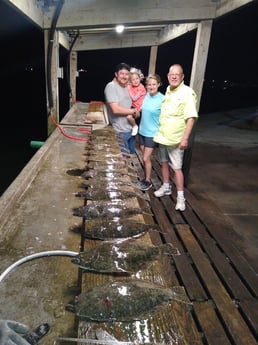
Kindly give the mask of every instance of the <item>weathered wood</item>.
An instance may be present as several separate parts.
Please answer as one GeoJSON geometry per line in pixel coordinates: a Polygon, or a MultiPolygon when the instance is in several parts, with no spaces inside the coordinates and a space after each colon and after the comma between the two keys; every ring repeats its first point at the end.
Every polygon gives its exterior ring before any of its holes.
{"type": "Polygon", "coordinates": [[[258,337],[258,303],[257,298],[252,298],[248,300],[243,300],[239,301],[239,308],[241,311],[245,316],[248,322],[249,324],[250,322],[250,327],[253,331],[253,332],[257,339],[258,337]]]}
{"type": "Polygon", "coordinates": [[[184,250],[182,245],[176,236],[174,229],[166,215],[163,209],[161,203],[157,199],[150,196],[152,208],[155,218],[157,222],[161,228],[164,234],[164,239],[168,242],[173,243],[179,250],[181,254],[180,256],[174,256],[175,265],[183,283],[188,287],[187,291],[192,300],[201,300],[208,299],[204,289],[201,284],[196,274],[188,257],[184,254],[184,250]]]}
{"type": "Polygon", "coordinates": [[[227,330],[230,334],[236,344],[240,345],[245,344],[257,344],[257,342],[238,310],[234,302],[229,295],[226,290],[213,268],[206,255],[202,250],[187,225],[177,225],[178,232],[184,243],[195,265],[199,275],[201,276],[202,280],[210,294],[210,295],[213,300],[227,330]]]}
{"type": "Polygon", "coordinates": [[[194,310],[198,318],[204,337],[209,345],[216,345],[221,344],[226,345],[230,345],[231,343],[225,332],[218,316],[211,302],[212,301],[206,301],[201,303],[197,302],[194,303],[194,310]]]}
{"type": "MultiPolygon", "coordinates": [[[[228,253],[232,253],[233,243],[227,246],[232,248],[226,254],[221,250],[216,241],[213,237],[215,232],[210,233],[210,228],[208,229],[202,224],[197,216],[193,213],[188,210],[189,215],[187,217],[188,223],[199,242],[210,259],[213,263],[220,275],[223,276],[224,282],[228,289],[235,299],[247,298],[251,297],[250,289],[239,276],[238,267],[234,267],[229,259],[228,253]]],[[[230,241],[227,235],[225,235],[224,241],[230,241]]],[[[247,273],[248,267],[248,263],[245,268],[245,272],[247,273]]],[[[255,276],[253,276],[253,283],[256,281],[255,276]]],[[[254,283],[253,287],[256,285],[254,283]]]]}
{"type": "MultiPolygon", "coordinates": [[[[246,288],[250,289],[254,295],[258,296],[258,286],[257,273],[250,264],[244,257],[238,248],[234,244],[239,240],[229,224],[227,224],[222,218],[220,223],[218,219],[213,222],[212,218],[207,214],[207,210],[203,210],[200,206],[198,208],[198,203],[192,195],[191,200],[191,204],[196,209],[194,213],[187,212],[187,221],[202,242],[204,246],[211,242],[207,242],[209,237],[220,250],[223,251],[228,265],[224,266],[225,262],[220,265],[218,259],[217,261],[221,270],[229,269],[223,275],[225,276],[234,291],[235,298],[249,298],[245,293],[246,288]],[[232,273],[234,269],[236,278],[232,281],[233,278],[232,273]],[[243,283],[248,287],[243,287],[243,283]],[[239,287],[238,291],[235,290],[239,287]],[[230,264],[231,268],[229,268],[230,264]]],[[[213,260],[219,256],[219,251],[217,251],[215,255],[213,253],[213,260]]],[[[190,193],[188,193],[187,199],[189,200],[190,193]]],[[[213,246],[209,246],[210,251],[213,246]]]]}

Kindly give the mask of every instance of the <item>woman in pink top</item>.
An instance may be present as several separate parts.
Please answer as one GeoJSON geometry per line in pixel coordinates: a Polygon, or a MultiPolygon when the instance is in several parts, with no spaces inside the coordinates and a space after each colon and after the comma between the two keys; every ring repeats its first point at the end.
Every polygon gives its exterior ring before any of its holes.
{"type": "MultiPolygon", "coordinates": [[[[130,71],[130,82],[128,86],[128,90],[130,95],[132,99],[132,106],[138,110],[141,111],[142,103],[144,98],[146,94],[146,89],[144,86],[141,82],[141,81],[144,77],[143,72],[142,74],[141,70],[135,68],[131,68],[130,71]]],[[[136,135],[138,132],[138,126],[136,123],[135,119],[132,115],[128,115],[127,118],[129,122],[132,126],[132,135],[136,135]]]]}

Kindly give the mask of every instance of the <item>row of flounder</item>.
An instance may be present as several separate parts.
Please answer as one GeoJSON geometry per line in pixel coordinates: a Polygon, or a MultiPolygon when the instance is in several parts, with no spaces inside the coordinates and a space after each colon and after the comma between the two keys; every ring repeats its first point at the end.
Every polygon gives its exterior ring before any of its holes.
{"type": "MultiPolygon", "coordinates": [[[[140,197],[139,192],[133,182],[123,179],[131,173],[134,178],[136,173],[134,169],[127,165],[123,159],[119,159],[118,150],[113,148],[110,129],[108,127],[109,135],[105,134],[105,129],[99,130],[93,141],[89,145],[90,149],[87,154],[88,166],[82,176],[87,179],[84,184],[86,191],[77,193],[76,196],[84,198],[91,201],[83,207],[73,209],[73,215],[85,218],[90,225],[83,234],[87,238],[103,240],[97,245],[79,254],[71,261],[85,271],[114,275],[124,275],[129,276],[147,268],[162,255],[167,255],[171,256],[179,254],[178,250],[170,244],[158,246],[148,245],[134,238],[151,230],[159,231],[159,227],[155,225],[148,225],[140,222],[129,220],[131,216],[145,213],[139,206],[129,207],[126,198],[140,197]]],[[[78,317],[86,321],[103,322],[123,321],[130,322],[147,318],[155,309],[170,301],[175,300],[185,303],[190,303],[183,288],[177,287],[171,289],[143,280],[132,278],[124,280],[112,281],[100,286],[96,286],[80,294],[74,303],[68,305],[67,310],[73,311],[78,317]]]]}

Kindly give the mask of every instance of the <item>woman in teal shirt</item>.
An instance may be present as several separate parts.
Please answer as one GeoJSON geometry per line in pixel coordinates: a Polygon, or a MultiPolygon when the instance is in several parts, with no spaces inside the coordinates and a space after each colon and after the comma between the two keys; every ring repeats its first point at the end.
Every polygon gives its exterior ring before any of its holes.
{"type": "Polygon", "coordinates": [[[145,173],[145,179],[141,183],[141,190],[146,191],[152,187],[151,178],[152,163],[151,162],[151,156],[153,152],[157,145],[153,140],[154,135],[157,133],[159,126],[159,120],[161,104],[164,96],[161,92],[157,91],[161,84],[161,80],[159,75],[155,74],[150,74],[146,79],[146,83],[147,93],[143,101],[142,106],[141,118],[139,128],[139,143],[143,158],[145,173]]]}

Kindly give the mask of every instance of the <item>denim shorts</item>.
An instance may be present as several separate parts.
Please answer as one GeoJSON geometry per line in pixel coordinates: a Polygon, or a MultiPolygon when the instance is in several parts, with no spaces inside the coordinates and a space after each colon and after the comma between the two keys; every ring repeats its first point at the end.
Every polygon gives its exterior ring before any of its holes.
{"type": "Polygon", "coordinates": [[[147,137],[140,134],[139,135],[139,145],[143,145],[145,147],[154,148],[158,147],[158,144],[157,143],[153,141],[153,137],[147,137]]]}
{"type": "Polygon", "coordinates": [[[161,162],[169,162],[169,164],[172,168],[173,169],[178,170],[182,169],[183,162],[184,150],[181,150],[177,147],[179,146],[167,146],[159,144],[159,146],[158,155],[161,162]]]}

